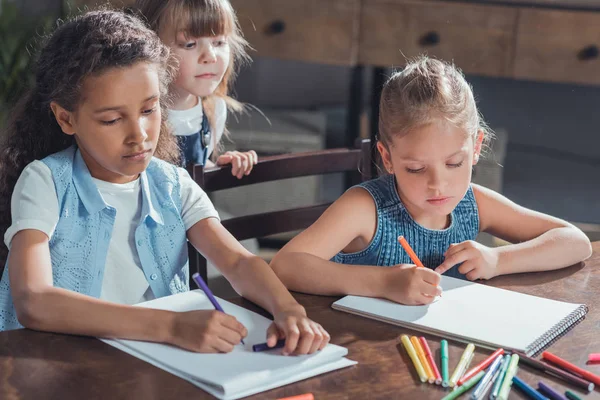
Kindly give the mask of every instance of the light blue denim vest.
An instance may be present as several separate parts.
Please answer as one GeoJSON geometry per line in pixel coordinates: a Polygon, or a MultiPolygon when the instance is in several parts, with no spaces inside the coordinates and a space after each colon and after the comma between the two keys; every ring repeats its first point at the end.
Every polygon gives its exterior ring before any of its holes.
{"type": "MultiPolygon", "coordinates": [[[[49,241],[54,286],[70,290],[97,298],[100,296],[106,258],[117,211],[103,200],[77,147],[73,146],[67,149],[49,156],[42,160],[51,170],[57,194],[60,216],[54,232],[49,241]]],[[[135,231],[136,247],[143,271],[156,298],[189,290],[188,275],[189,275],[186,230],[181,215],[182,208],[179,177],[176,167],[154,157],[145,171],[139,176],[142,196],[142,208],[141,219],[135,231]]],[[[0,331],[22,327],[17,320],[10,290],[7,266],[0,282],[0,331]]]]}
{"type": "MultiPolygon", "coordinates": [[[[451,244],[475,239],[479,231],[479,217],[477,205],[471,185],[457,207],[451,212],[451,223],[449,227],[443,230],[432,230],[425,228],[414,221],[403,204],[398,194],[394,175],[390,174],[358,185],[368,191],[375,201],[377,213],[377,228],[374,237],[368,247],[359,252],[353,253],[339,253],[331,260],[339,263],[355,265],[392,266],[399,264],[414,264],[397,240],[398,236],[403,235],[424,265],[429,268],[434,269],[442,263],[444,259],[443,255],[451,244]]],[[[458,273],[458,265],[448,270],[444,275],[465,279],[465,275],[458,273]]]]}

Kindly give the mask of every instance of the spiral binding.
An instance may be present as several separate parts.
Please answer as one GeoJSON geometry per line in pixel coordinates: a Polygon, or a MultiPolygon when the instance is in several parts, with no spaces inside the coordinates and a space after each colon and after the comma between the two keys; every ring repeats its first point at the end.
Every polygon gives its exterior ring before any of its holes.
{"type": "Polygon", "coordinates": [[[587,305],[581,305],[575,310],[560,321],[538,338],[524,350],[527,356],[536,356],[541,352],[547,348],[561,337],[563,336],[584,319],[588,311],[587,305]]]}

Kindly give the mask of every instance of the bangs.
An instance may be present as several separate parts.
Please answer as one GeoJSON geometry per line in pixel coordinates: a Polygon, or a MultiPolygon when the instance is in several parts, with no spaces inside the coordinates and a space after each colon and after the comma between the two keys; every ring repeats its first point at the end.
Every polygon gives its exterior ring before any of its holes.
{"type": "Polygon", "coordinates": [[[233,11],[228,3],[214,0],[189,0],[178,2],[168,9],[161,24],[164,27],[168,27],[175,36],[182,31],[187,38],[194,37],[218,36],[223,35],[227,36],[233,33],[235,25],[233,11]]]}

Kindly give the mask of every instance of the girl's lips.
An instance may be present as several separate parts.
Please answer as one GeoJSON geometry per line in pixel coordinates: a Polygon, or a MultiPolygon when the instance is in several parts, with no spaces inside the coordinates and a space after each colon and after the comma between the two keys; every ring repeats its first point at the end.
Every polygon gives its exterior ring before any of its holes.
{"type": "Polygon", "coordinates": [[[438,205],[444,204],[445,203],[451,199],[451,197],[439,197],[437,198],[433,198],[427,199],[427,202],[431,204],[438,205]]]}
{"type": "Polygon", "coordinates": [[[134,153],[124,156],[125,159],[133,161],[138,161],[143,160],[149,155],[151,150],[145,150],[145,151],[134,153]]]}

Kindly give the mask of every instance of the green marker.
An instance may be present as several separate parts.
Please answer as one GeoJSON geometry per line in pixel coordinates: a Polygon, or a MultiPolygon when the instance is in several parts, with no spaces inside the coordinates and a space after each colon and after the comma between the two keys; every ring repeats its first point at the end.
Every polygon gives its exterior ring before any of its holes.
{"type": "Polygon", "coordinates": [[[478,383],[478,382],[484,375],[486,371],[480,371],[479,373],[454,390],[444,397],[443,396],[442,400],[453,400],[457,398],[469,390],[478,383]]]}
{"type": "Polygon", "coordinates": [[[505,355],[503,360],[502,362],[502,366],[495,382],[491,393],[489,397],[489,400],[494,400],[497,398],[500,391],[501,385],[506,374],[506,372],[510,362],[510,355],[505,355]]]}
{"type": "Polygon", "coordinates": [[[509,392],[510,392],[512,384],[512,379],[516,374],[518,368],[519,356],[516,354],[512,354],[508,368],[501,387],[500,392],[497,399],[500,400],[507,400],[509,392]]]}
{"type": "Polygon", "coordinates": [[[442,387],[448,387],[449,385],[448,358],[448,342],[445,340],[441,340],[440,345],[440,352],[442,380],[442,387]]]}
{"type": "Polygon", "coordinates": [[[566,397],[571,400],[581,400],[583,399],[574,393],[568,390],[565,393],[566,397]]]}

